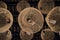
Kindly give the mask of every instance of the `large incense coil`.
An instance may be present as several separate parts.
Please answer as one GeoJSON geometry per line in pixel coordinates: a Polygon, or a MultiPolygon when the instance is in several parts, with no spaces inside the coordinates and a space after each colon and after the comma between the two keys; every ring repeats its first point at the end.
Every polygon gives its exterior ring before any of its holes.
{"type": "Polygon", "coordinates": [[[53,1],[54,0],[40,0],[38,4],[38,9],[44,14],[48,14],[49,12],[55,5],[53,1]]]}
{"type": "Polygon", "coordinates": [[[0,40],[11,40],[12,36],[10,31],[9,30],[3,33],[0,33],[0,40]]]}
{"type": "Polygon", "coordinates": [[[29,28],[35,33],[41,30],[43,26],[44,22],[44,20],[43,16],[40,11],[32,7],[28,7],[30,8],[27,8],[20,12],[19,16],[18,17],[18,22],[20,26],[22,29],[25,28],[29,28]]]}
{"type": "Polygon", "coordinates": [[[19,4],[18,2],[16,8],[19,13],[24,9],[31,6],[29,4],[27,1],[22,1],[24,0],[20,1],[19,4]]]}
{"type": "Polygon", "coordinates": [[[6,32],[8,29],[9,31],[9,29],[12,25],[13,21],[13,17],[11,13],[11,12],[6,9],[2,8],[0,8],[0,33],[6,32]]]}
{"type": "Polygon", "coordinates": [[[41,36],[42,40],[54,40],[55,35],[54,32],[49,29],[44,29],[43,31],[42,29],[41,36]]]}
{"type": "Polygon", "coordinates": [[[46,18],[46,21],[51,30],[55,32],[60,32],[60,7],[56,7],[52,9],[49,13],[46,18]]]}
{"type": "Polygon", "coordinates": [[[1,1],[0,2],[0,8],[4,8],[7,9],[7,4],[5,2],[1,1]]]}
{"type": "MultiPolygon", "coordinates": [[[[29,34],[23,30],[21,30],[20,35],[21,40],[31,40],[33,38],[33,34],[29,34]]],[[[27,30],[26,29],[26,31],[27,31],[27,30]]],[[[29,32],[30,32],[30,31],[29,30],[29,32]]]]}

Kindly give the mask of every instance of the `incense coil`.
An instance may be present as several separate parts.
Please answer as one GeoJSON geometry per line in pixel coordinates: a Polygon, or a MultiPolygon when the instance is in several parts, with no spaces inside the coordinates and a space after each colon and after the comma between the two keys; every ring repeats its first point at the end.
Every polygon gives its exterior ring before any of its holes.
{"type": "Polygon", "coordinates": [[[12,36],[10,31],[9,30],[3,33],[0,33],[0,40],[11,40],[12,36]]]}
{"type": "Polygon", "coordinates": [[[48,14],[49,12],[55,5],[53,1],[54,0],[40,0],[38,4],[38,9],[44,14],[48,14]]]}
{"type": "Polygon", "coordinates": [[[9,29],[12,25],[13,21],[13,17],[11,13],[11,12],[6,9],[2,8],[0,8],[0,33],[6,32],[8,29],[9,31],[9,29]]]}
{"type": "Polygon", "coordinates": [[[52,9],[49,13],[46,18],[46,21],[51,30],[55,32],[59,32],[60,30],[60,21],[59,23],[60,19],[60,7],[56,7],[52,9]]]}
{"type": "Polygon", "coordinates": [[[1,1],[0,2],[0,8],[4,8],[7,9],[7,4],[5,2],[1,1]]]}
{"type": "Polygon", "coordinates": [[[27,8],[22,11],[21,12],[18,17],[18,22],[19,24],[22,29],[25,28],[29,28],[35,33],[41,30],[43,26],[44,22],[44,20],[43,16],[40,11],[34,8],[30,7],[28,8],[27,8]]]}
{"type": "MultiPolygon", "coordinates": [[[[33,38],[33,34],[31,34],[33,33],[29,34],[23,30],[21,30],[20,35],[21,40],[31,40],[33,38]]],[[[29,33],[31,31],[30,29],[29,33]]],[[[28,31],[27,29],[26,31],[28,31]]]]}
{"type": "Polygon", "coordinates": [[[55,35],[54,32],[49,29],[44,29],[43,31],[42,29],[41,36],[42,40],[54,40],[55,35]]]}
{"type": "Polygon", "coordinates": [[[16,8],[19,13],[24,9],[31,6],[29,4],[27,1],[22,1],[24,0],[20,1],[19,4],[18,2],[16,8]]]}

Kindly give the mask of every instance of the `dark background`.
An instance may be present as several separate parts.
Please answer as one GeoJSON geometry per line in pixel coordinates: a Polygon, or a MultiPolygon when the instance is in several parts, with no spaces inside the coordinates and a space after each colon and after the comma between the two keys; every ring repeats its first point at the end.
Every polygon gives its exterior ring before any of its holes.
{"type": "MultiPolygon", "coordinates": [[[[10,30],[12,34],[12,40],[21,40],[19,34],[21,29],[20,28],[18,24],[18,23],[17,19],[19,14],[17,10],[16,11],[16,6],[19,1],[20,0],[0,0],[1,1],[3,1],[7,4],[8,8],[8,9],[12,14],[14,18],[14,21],[12,27],[11,26],[10,30]]],[[[36,9],[39,1],[39,0],[27,0],[30,5],[35,7],[36,9]]],[[[34,33],[34,38],[31,40],[42,40],[40,36],[41,31],[39,32],[35,34],[34,33]]],[[[58,33],[55,33],[55,37],[54,40],[60,40],[60,37],[58,33]]],[[[60,1],[58,0],[54,0],[55,6],[60,6],[60,1]]],[[[45,28],[44,26],[43,29],[48,28],[47,26],[48,26],[45,21],[44,24],[45,28]]],[[[43,14],[45,19],[46,15],[43,14]]]]}

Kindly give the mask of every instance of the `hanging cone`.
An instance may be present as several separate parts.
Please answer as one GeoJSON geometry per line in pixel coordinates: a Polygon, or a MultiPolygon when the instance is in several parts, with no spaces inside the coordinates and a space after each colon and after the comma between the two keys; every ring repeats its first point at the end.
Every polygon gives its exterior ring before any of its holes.
{"type": "Polygon", "coordinates": [[[42,40],[54,40],[55,35],[54,32],[49,29],[44,29],[43,31],[42,29],[41,36],[42,40]]]}
{"type": "Polygon", "coordinates": [[[48,14],[48,13],[55,5],[53,1],[54,0],[40,0],[38,4],[38,9],[44,14],[48,14]]]}
{"type": "Polygon", "coordinates": [[[51,29],[52,31],[56,32],[60,32],[60,7],[56,7],[52,9],[48,14],[46,18],[46,21],[48,25],[51,29]]]}
{"type": "Polygon", "coordinates": [[[20,26],[22,29],[25,28],[29,28],[30,29],[35,33],[41,30],[43,26],[44,22],[44,20],[43,16],[40,11],[34,8],[30,7],[25,9],[19,14],[18,18],[18,22],[20,26]]]}
{"type": "Polygon", "coordinates": [[[8,29],[9,31],[9,29],[12,25],[13,21],[13,17],[11,13],[6,9],[2,8],[0,8],[0,33],[6,32],[8,29]]]}

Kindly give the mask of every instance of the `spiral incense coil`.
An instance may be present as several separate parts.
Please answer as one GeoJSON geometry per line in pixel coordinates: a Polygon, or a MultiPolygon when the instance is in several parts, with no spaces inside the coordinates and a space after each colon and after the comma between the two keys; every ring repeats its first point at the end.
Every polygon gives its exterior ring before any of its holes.
{"type": "Polygon", "coordinates": [[[44,29],[43,31],[42,29],[41,36],[42,40],[54,40],[55,35],[54,32],[49,29],[44,29]]]}
{"type": "Polygon", "coordinates": [[[10,31],[9,30],[3,33],[0,33],[0,40],[11,40],[12,36],[10,31]]]}
{"type": "Polygon", "coordinates": [[[38,4],[38,9],[44,14],[48,14],[48,13],[55,5],[53,1],[54,0],[40,0],[38,4]]]}
{"type": "Polygon", "coordinates": [[[21,12],[18,17],[18,22],[21,28],[23,29],[24,28],[28,28],[32,30],[33,30],[34,34],[35,33],[41,30],[43,26],[44,22],[44,20],[43,16],[40,11],[32,7],[28,7],[30,8],[27,8],[22,11],[21,12]]]}
{"type": "Polygon", "coordinates": [[[6,32],[8,29],[9,31],[9,29],[11,26],[13,22],[13,17],[11,13],[11,12],[6,9],[2,8],[0,8],[0,33],[6,32]]]}
{"type": "Polygon", "coordinates": [[[56,7],[52,9],[49,13],[46,18],[46,21],[48,25],[51,29],[52,31],[56,32],[60,32],[60,7],[56,7]]]}
{"type": "Polygon", "coordinates": [[[4,8],[7,9],[7,4],[5,2],[1,1],[0,2],[0,8],[4,8]]]}
{"type": "MultiPolygon", "coordinates": [[[[21,40],[31,40],[33,38],[33,34],[29,34],[23,30],[21,30],[20,35],[21,40]]],[[[28,31],[27,29],[26,31],[28,31]]],[[[29,32],[30,32],[30,31],[29,30],[29,32]]]]}
{"type": "Polygon", "coordinates": [[[16,8],[19,13],[24,9],[31,6],[29,4],[27,1],[21,1],[17,4],[16,8]]]}

